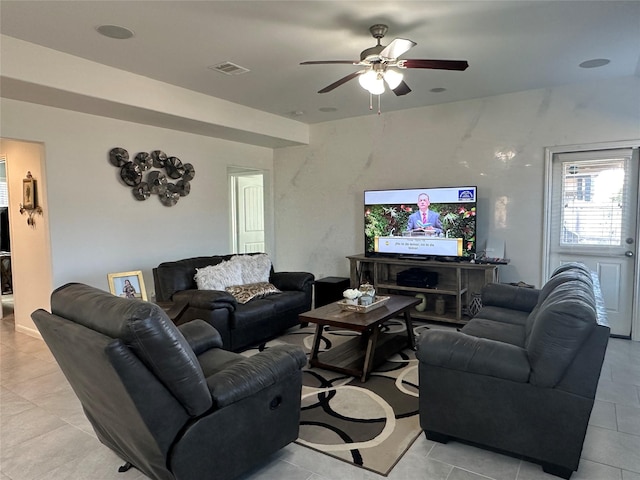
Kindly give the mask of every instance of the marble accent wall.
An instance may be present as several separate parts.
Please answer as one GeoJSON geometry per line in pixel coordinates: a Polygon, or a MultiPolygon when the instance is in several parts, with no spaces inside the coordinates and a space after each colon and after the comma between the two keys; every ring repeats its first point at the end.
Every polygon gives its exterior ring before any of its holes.
{"type": "Polygon", "coordinates": [[[545,147],[634,139],[640,138],[640,77],[627,78],[523,92],[395,112],[312,125],[310,145],[276,150],[274,155],[276,221],[275,226],[276,249],[280,270],[306,268],[317,276],[348,276],[348,262],[344,256],[363,252],[363,191],[369,189],[437,187],[465,184],[478,186],[478,248],[483,249],[488,239],[504,240],[511,264],[500,268],[501,281],[523,281],[537,285],[541,284],[543,233],[543,210],[545,186],[545,147]]]}

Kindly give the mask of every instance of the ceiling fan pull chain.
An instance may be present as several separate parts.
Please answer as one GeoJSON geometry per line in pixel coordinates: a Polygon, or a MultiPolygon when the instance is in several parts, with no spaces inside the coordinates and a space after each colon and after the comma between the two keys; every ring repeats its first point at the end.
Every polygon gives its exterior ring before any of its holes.
{"type": "Polygon", "coordinates": [[[378,95],[378,112],[377,112],[379,116],[381,113],[381,95],[378,95]]]}
{"type": "Polygon", "coordinates": [[[370,100],[369,109],[372,110],[373,110],[373,102],[372,97],[373,99],[373,94],[370,93],[370,100]]]}

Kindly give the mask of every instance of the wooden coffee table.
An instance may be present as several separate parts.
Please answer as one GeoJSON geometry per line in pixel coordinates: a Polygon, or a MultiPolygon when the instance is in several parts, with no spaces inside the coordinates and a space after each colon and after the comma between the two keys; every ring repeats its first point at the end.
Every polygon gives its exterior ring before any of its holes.
{"type": "Polygon", "coordinates": [[[332,303],[299,315],[300,322],[316,323],[315,335],[310,357],[310,365],[359,377],[364,383],[375,365],[382,362],[405,347],[416,348],[410,311],[412,307],[419,304],[421,300],[414,297],[398,295],[389,295],[389,299],[385,305],[365,313],[361,313],[342,310],[338,303],[332,303]],[[325,325],[360,333],[361,335],[353,338],[319,355],[319,347],[325,325]],[[407,331],[407,335],[380,333],[381,325],[388,320],[400,315],[404,316],[407,331]]]}

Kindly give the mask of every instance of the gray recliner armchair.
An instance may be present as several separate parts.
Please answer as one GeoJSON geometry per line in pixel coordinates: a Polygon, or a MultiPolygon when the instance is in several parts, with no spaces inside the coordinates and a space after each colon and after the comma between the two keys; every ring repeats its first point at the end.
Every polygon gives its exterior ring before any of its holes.
{"type": "Polygon", "coordinates": [[[100,441],[110,448],[130,466],[134,466],[151,478],[164,480],[231,479],[257,466],[273,453],[298,437],[302,371],[307,358],[300,348],[289,346],[278,346],[249,357],[223,350],[220,336],[211,325],[197,319],[177,328],[157,305],[139,300],[123,299],[84,284],[72,283],[55,290],[51,297],[51,313],[41,309],[34,312],[32,318],[79,399],[100,441]]]}

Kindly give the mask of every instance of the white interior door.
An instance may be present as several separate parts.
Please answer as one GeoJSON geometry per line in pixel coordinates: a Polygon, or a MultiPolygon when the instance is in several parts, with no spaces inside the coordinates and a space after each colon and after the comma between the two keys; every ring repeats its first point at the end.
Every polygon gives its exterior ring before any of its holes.
{"type": "Polygon", "coordinates": [[[566,153],[554,153],[551,159],[551,191],[550,218],[548,234],[548,257],[547,272],[566,262],[579,261],[598,273],[603,298],[612,335],[627,337],[631,336],[636,287],[638,214],[638,149],[626,148],[566,153]]]}
{"type": "Polygon", "coordinates": [[[265,252],[264,213],[264,200],[263,177],[262,173],[253,175],[242,175],[237,177],[237,206],[238,220],[237,225],[238,253],[265,252]]]}

